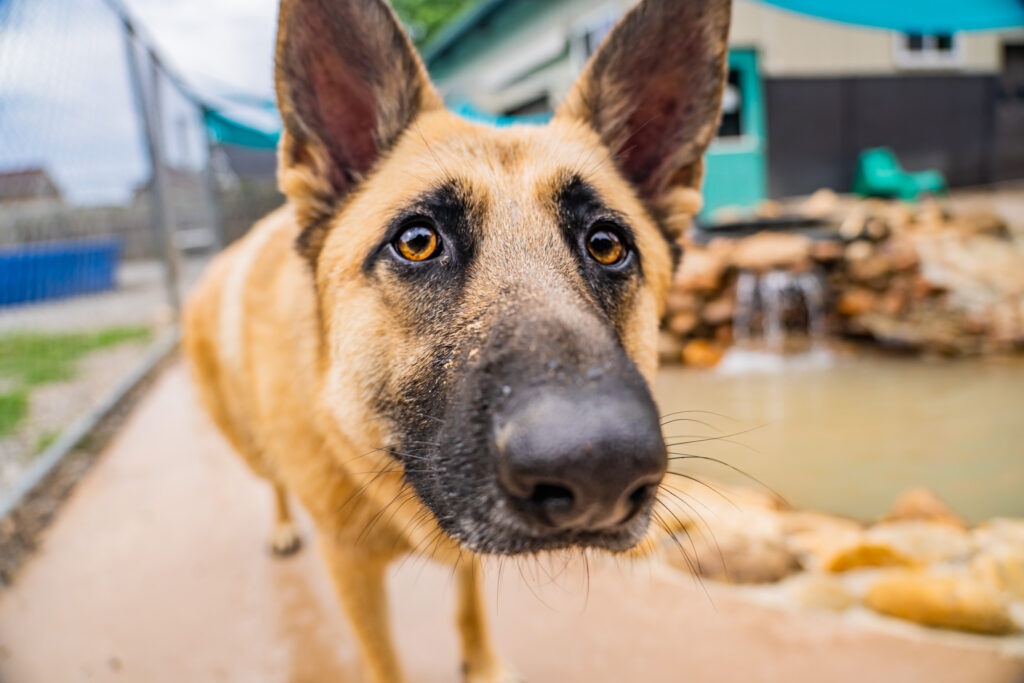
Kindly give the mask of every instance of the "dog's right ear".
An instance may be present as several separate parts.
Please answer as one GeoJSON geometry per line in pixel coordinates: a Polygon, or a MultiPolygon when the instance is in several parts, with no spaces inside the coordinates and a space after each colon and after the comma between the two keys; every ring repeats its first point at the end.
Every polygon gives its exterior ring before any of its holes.
{"type": "Polygon", "coordinates": [[[674,220],[676,214],[687,216],[699,211],[704,154],[718,127],[723,89],[725,85],[731,0],[641,0],[615,27],[596,52],[555,116],[583,122],[597,132],[614,157],[618,168],[661,220],[672,237],[689,222],[674,220]]]}
{"type": "Polygon", "coordinates": [[[397,18],[384,0],[281,0],[275,64],[276,92],[284,127],[279,150],[279,185],[294,205],[303,231],[298,243],[301,254],[314,263],[322,245],[328,222],[339,203],[373,168],[420,112],[443,106],[415,50],[397,18]]]}

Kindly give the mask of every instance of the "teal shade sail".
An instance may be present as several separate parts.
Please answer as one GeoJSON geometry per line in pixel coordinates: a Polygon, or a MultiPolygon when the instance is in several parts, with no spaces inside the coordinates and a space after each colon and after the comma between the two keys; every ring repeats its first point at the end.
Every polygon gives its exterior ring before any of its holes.
{"type": "Polygon", "coordinates": [[[210,140],[216,144],[227,144],[256,149],[276,149],[281,130],[267,130],[255,127],[234,119],[215,109],[209,108],[204,108],[204,123],[210,140]]]}
{"type": "Polygon", "coordinates": [[[462,100],[449,107],[456,114],[470,121],[498,127],[504,127],[523,124],[530,125],[542,125],[548,122],[553,116],[552,112],[546,112],[524,115],[500,115],[487,112],[479,108],[471,102],[462,100]]]}
{"type": "Polygon", "coordinates": [[[1024,0],[759,0],[767,4],[808,15],[840,22],[913,33],[936,34],[1024,27],[1024,0]]]}

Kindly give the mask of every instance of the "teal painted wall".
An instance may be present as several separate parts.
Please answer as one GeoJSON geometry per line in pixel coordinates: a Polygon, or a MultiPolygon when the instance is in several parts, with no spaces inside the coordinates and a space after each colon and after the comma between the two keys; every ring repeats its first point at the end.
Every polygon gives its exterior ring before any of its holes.
{"type": "Polygon", "coordinates": [[[715,210],[725,206],[751,207],[767,197],[766,131],[764,97],[756,51],[751,49],[735,49],[730,51],[729,67],[739,72],[739,84],[742,95],[741,104],[741,136],[733,138],[720,138],[713,142],[706,156],[704,191],[704,216],[711,216],[715,210]]]}

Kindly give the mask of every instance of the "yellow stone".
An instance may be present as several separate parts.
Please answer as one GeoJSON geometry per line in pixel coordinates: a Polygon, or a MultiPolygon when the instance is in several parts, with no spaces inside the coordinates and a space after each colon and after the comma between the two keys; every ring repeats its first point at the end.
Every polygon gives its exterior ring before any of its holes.
{"type": "Polygon", "coordinates": [[[862,568],[895,567],[910,567],[916,565],[913,560],[895,549],[887,545],[865,541],[843,549],[834,554],[826,563],[825,567],[828,571],[836,573],[862,568]]]}
{"type": "Polygon", "coordinates": [[[836,611],[842,611],[853,605],[855,599],[839,580],[824,575],[812,574],[806,580],[796,583],[792,590],[793,597],[797,602],[806,607],[836,611]]]}
{"type": "Polygon", "coordinates": [[[971,568],[974,576],[983,581],[998,591],[1006,594],[1015,599],[1024,600],[1024,549],[1014,551],[1008,548],[1004,548],[991,552],[986,552],[978,555],[971,563],[971,568]]]}
{"type": "Polygon", "coordinates": [[[923,572],[901,571],[881,579],[867,592],[865,604],[877,612],[927,626],[994,635],[1004,635],[1016,632],[1018,628],[1004,605],[989,587],[977,580],[968,577],[931,575],[923,572]]]}
{"type": "Polygon", "coordinates": [[[906,491],[899,496],[887,514],[883,517],[882,521],[907,520],[927,521],[946,524],[962,529],[967,528],[967,523],[958,515],[943,501],[931,491],[925,488],[914,488],[906,491]]]}
{"type": "Polygon", "coordinates": [[[707,368],[714,367],[721,359],[724,353],[724,349],[715,343],[699,339],[695,339],[685,344],[683,348],[682,355],[683,361],[687,365],[703,368],[707,368]]]}

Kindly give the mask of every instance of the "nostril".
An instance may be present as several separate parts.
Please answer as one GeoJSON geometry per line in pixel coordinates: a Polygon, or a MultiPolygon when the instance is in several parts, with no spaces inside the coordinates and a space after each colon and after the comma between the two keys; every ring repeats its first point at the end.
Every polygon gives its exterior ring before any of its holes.
{"type": "Polygon", "coordinates": [[[547,510],[567,511],[571,509],[575,501],[575,496],[569,488],[560,485],[543,483],[535,485],[528,500],[543,507],[547,510]]]}
{"type": "Polygon", "coordinates": [[[638,511],[654,496],[655,484],[642,484],[637,487],[629,494],[628,498],[630,505],[630,517],[638,511]]]}
{"type": "Polygon", "coordinates": [[[527,511],[538,521],[545,525],[557,528],[562,528],[572,524],[578,514],[577,507],[577,497],[573,490],[566,486],[554,483],[538,483],[533,486],[528,497],[522,501],[527,511]]]}

